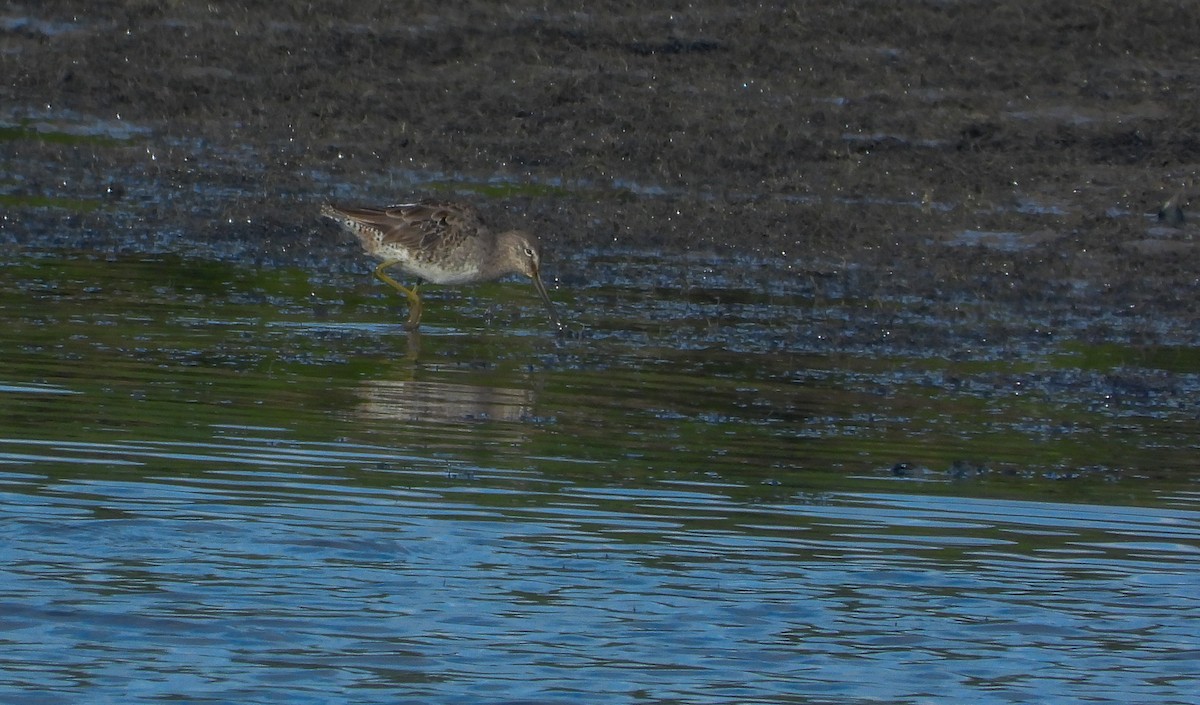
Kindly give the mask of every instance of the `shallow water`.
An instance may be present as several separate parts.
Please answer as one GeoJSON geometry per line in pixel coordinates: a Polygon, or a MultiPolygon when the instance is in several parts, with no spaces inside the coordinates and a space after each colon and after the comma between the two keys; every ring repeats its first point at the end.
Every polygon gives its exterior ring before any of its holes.
{"type": "Polygon", "coordinates": [[[0,294],[0,700],[17,703],[164,701],[267,703],[286,687],[289,702],[1053,702],[1193,702],[1200,651],[1200,504],[1195,395],[1200,359],[1193,348],[1087,344],[1066,336],[987,339],[976,332],[1016,329],[1018,315],[950,321],[910,301],[856,302],[824,287],[700,260],[585,254],[594,283],[565,281],[551,292],[574,323],[571,337],[554,339],[532,287],[509,282],[460,290],[429,288],[423,334],[405,335],[402,308],[368,277],[250,269],[167,258],[92,259],[51,253],[7,261],[0,294]],[[955,356],[939,352],[946,338],[972,341],[955,356]]]}

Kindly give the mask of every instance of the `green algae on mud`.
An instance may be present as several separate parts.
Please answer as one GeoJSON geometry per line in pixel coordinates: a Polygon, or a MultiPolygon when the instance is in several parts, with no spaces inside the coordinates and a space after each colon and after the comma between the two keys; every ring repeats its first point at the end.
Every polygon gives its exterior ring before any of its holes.
{"type": "Polygon", "coordinates": [[[37,141],[51,144],[71,146],[82,145],[100,147],[111,147],[124,144],[127,140],[120,140],[105,135],[80,133],[50,128],[44,123],[27,119],[19,121],[17,125],[0,125],[0,142],[37,141]]]}
{"type": "Polygon", "coordinates": [[[105,206],[104,202],[97,199],[85,199],[65,197],[0,194],[0,206],[12,208],[46,208],[69,211],[76,213],[89,213],[105,206]]]}

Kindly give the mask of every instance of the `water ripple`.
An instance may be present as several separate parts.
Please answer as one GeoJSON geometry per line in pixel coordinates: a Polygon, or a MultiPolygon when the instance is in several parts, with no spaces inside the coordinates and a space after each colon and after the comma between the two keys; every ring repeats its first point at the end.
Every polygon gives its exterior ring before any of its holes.
{"type": "MultiPolygon", "coordinates": [[[[648,259],[607,264],[655,293],[645,303],[606,281],[561,296],[594,313],[588,335],[556,341],[516,322],[528,291],[510,322],[476,300],[438,308],[448,323],[417,339],[396,330],[397,316],[366,287],[261,280],[245,272],[172,262],[19,263],[0,286],[6,335],[0,346],[0,700],[13,703],[278,702],[282,686],[289,702],[824,702],[1189,702],[1197,689],[1200,546],[1194,414],[1185,402],[1196,383],[1194,354],[1184,348],[1055,348],[945,359],[870,347],[879,330],[865,325],[834,348],[807,334],[846,313],[851,302],[813,304],[810,287],[744,279],[700,259],[669,267],[648,259]]],[[[946,323],[917,310],[921,302],[888,302],[923,335],[946,323]]]]}
{"type": "Polygon", "coordinates": [[[1036,688],[1042,698],[1118,697],[1168,700],[1192,679],[1183,664],[1198,644],[1178,615],[1200,610],[1196,587],[1200,514],[1188,511],[964,499],[948,504],[916,495],[829,494],[818,503],[740,504],[715,489],[552,486],[516,491],[512,475],[447,488],[444,474],[396,475],[386,469],[349,477],[353,458],[331,458],[302,472],[271,471],[280,463],[233,444],[211,444],[192,453],[141,454],[147,464],[184,459],[215,466],[199,476],[142,475],[140,479],[65,479],[57,482],[28,472],[3,475],[5,593],[0,610],[6,657],[0,688],[15,688],[37,668],[37,681],[65,698],[80,668],[99,684],[135,659],[143,692],[160,698],[183,695],[260,702],[268,682],[288,679],[302,702],[333,692],[366,696],[372,687],[432,672],[443,676],[412,691],[433,703],[464,695],[498,689],[515,698],[570,692],[594,678],[596,693],[610,699],[633,699],[632,679],[659,697],[704,702],[770,698],[816,688],[839,698],[913,700],[928,692],[973,693],[984,683],[1012,695],[1036,688]],[[889,678],[855,679],[866,662],[889,678]],[[257,473],[232,468],[257,463],[257,473]]]}

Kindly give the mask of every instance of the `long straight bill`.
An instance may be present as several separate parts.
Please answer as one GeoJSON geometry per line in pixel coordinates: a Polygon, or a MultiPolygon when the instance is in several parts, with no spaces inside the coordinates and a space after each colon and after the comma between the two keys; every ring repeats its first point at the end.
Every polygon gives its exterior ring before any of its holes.
{"type": "Polygon", "coordinates": [[[562,329],[562,324],[556,312],[555,308],[541,279],[539,274],[536,270],[532,275],[532,280],[535,287],[545,304],[552,322],[560,332],[562,329]]]}

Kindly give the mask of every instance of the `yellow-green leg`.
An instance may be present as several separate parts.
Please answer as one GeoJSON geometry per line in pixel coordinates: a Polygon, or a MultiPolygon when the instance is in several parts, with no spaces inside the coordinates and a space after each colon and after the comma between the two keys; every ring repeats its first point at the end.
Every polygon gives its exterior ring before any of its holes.
{"type": "Polygon", "coordinates": [[[417,292],[417,284],[410,288],[402,285],[384,271],[388,268],[402,263],[396,259],[383,262],[375,268],[374,274],[377,278],[405,295],[410,305],[410,311],[408,319],[405,324],[405,329],[414,330],[418,328],[422,312],[422,304],[417,292]]]}

